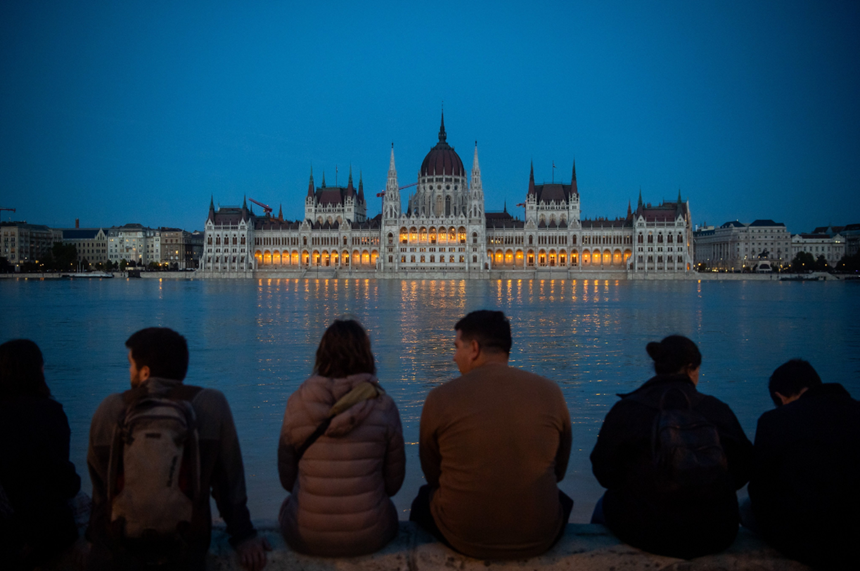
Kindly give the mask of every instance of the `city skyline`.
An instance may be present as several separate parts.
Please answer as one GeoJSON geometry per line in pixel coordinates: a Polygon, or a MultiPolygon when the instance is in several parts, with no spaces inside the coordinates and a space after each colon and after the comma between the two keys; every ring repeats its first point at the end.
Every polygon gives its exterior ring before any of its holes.
{"type": "Polygon", "coordinates": [[[584,218],[625,216],[627,201],[661,202],[681,196],[689,201],[695,225],[768,218],[785,224],[792,233],[855,222],[860,208],[860,77],[859,6],[840,2],[823,7],[807,2],[691,6],[680,2],[649,6],[623,2],[594,7],[546,2],[529,7],[437,3],[419,9],[393,4],[376,8],[208,4],[59,5],[13,2],[0,6],[0,69],[6,79],[0,87],[0,207],[18,209],[11,219],[57,227],[122,225],[130,222],[200,231],[211,196],[217,205],[239,205],[245,196],[284,210],[285,219],[300,219],[311,167],[317,180],[345,185],[350,167],[363,178],[370,216],[380,213],[390,148],[394,142],[401,186],[415,182],[421,159],[435,143],[443,101],[449,141],[468,164],[476,139],[480,152],[487,211],[507,210],[521,217],[532,160],[537,181],[568,181],[575,158],[584,218]]]}

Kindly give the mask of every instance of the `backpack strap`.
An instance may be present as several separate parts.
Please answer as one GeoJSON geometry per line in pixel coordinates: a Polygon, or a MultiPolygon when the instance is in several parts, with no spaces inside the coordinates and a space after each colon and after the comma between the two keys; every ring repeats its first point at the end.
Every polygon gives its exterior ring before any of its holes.
{"type": "Polygon", "coordinates": [[[689,410],[693,409],[692,403],[689,397],[686,392],[677,387],[670,387],[665,389],[661,395],[659,402],[659,410],[662,411],[667,410],[666,405],[667,398],[669,394],[674,393],[679,393],[683,398],[686,404],[686,408],[689,410]]]}

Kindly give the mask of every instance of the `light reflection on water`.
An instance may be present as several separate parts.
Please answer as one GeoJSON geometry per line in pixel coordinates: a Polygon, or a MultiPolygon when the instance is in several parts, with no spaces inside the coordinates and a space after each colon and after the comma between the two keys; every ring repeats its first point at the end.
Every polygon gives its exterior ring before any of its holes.
{"type": "Polygon", "coordinates": [[[810,359],[825,380],[841,381],[855,397],[860,396],[860,328],[857,283],[633,282],[610,280],[430,280],[380,281],[364,279],[263,279],[251,281],[197,281],[137,280],[0,282],[0,341],[18,337],[33,338],[44,351],[48,384],[67,412],[72,429],[72,456],[87,490],[86,447],[90,416],[107,393],[125,389],[129,383],[124,340],[137,329],[153,325],[173,327],[187,336],[192,354],[188,382],[221,389],[230,401],[243,447],[252,516],[273,519],[285,494],[277,481],[276,446],[286,399],[310,373],[318,340],[334,318],[350,314],[363,322],[370,333],[382,384],[399,405],[407,444],[407,481],[395,500],[401,510],[407,509],[423,480],[417,454],[418,427],[422,405],[428,391],[456,375],[453,357],[453,324],[468,311],[483,308],[501,309],[510,315],[515,339],[510,363],[556,380],[564,391],[574,428],[574,445],[568,474],[560,486],[576,500],[572,521],[586,521],[601,490],[591,474],[588,458],[604,415],[620,393],[630,392],[652,375],[644,344],[674,332],[688,335],[699,343],[704,356],[700,389],[730,403],[751,439],[760,413],[772,406],[766,392],[766,378],[778,364],[797,355],[810,359]]]}

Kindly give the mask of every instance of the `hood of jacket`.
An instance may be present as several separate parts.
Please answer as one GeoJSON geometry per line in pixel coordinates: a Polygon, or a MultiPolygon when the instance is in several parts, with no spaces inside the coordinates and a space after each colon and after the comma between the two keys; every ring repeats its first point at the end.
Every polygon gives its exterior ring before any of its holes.
{"type": "MultiPolygon", "coordinates": [[[[321,423],[325,418],[330,408],[341,398],[362,382],[368,382],[378,386],[378,379],[370,373],[362,373],[342,378],[333,379],[319,376],[315,376],[308,380],[308,388],[311,392],[311,398],[313,409],[311,416],[315,421],[321,423]]],[[[350,408],[335,416],[324,434],[330,437],[338,437],[347,434],[362,423],[370,414],[378,402],[378,398],[373,398],[356,403],[350,408]]]]}
{"type": "Polygon", "coordinates": [[[697,387],[686,374],[672,374],[670,375],[657,375],[632,392],[624,394],[618,394],[622,399],[629,398],[653,408],[661,408],[661,401],[665,394],[674,406],[670,408],[676,408],[684,398],[679,396],[678,392],[683,393],[688,399],[690,406],[695,406],[706,397],[697,391],[697,387]],[[666,393],[674,388],[676,393],[666,393]]]}

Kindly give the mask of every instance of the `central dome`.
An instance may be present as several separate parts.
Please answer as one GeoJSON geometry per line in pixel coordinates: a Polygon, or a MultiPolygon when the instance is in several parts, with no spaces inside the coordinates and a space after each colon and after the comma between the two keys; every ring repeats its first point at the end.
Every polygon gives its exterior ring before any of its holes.
{"type": "Polygon", "coordinates": [[[439,142],[430,151],[425,157],[421,167],[420,176],[441,176],[445,175],[450,176],[465,176],[465,172],[462,161],[452,146],[446,143],[447,136],[444,125],[444,115],[443,113],[439,135],[439,142]]]}

